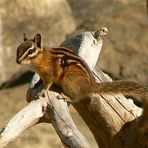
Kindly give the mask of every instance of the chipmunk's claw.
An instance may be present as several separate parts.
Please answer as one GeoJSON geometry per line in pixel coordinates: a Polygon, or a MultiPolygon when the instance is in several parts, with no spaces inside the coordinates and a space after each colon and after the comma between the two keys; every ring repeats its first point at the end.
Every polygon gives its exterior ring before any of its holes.
{"type": "Polygon", "coordinates": [[[39,99],[41,96],[39,92],[35,97],[35,100],[39,99]]]}
{"type": "Polygon", "coordinates": [[[46,93],[43,89],[42,91],[38,93],[35,97],[35,99],[39,99],[41,97],[45,98],[43,97],[45,97],[45,93],[46,93]]]}
{"type": "Polygon", "coordinates": [[[41,93],[40,96],[44,98],[45,97],[45,93],[41,93]]]}

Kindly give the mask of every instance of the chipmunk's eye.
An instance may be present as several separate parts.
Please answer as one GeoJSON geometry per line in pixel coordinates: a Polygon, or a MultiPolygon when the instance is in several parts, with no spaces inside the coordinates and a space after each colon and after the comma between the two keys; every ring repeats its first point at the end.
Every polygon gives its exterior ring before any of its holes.
{"type": "Polygon", "coordinates": [[[29,49],[28,53],[29,55],[33,53],[34,51],[34,49],[29,49]]]}

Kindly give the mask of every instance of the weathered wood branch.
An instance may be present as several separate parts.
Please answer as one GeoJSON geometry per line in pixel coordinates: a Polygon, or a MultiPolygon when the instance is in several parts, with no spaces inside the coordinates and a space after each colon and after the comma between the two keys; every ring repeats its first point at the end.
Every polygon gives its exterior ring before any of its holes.
{"type": "MultiPolygon", "coordinates": [[[[100,148],[101,147],[106,147],[104,148],[111,147],[115,148],[124,147],[143,147],[148,146],[146,135],[148,131],[147,124],[147,119],[142,117],[138,117],[142,114],[142,109],[137,107],[133,103],[133,101],[129,100],[122,95],[110,96],[112,95],[106,95],[92,94],[92,95],[78,103],[74,104],[73,105],[80,115],[84,120],[92,132],[100,148]]],[[[93,37],[89,36],[89,40],[88,38],[83,38],[84,44],[81,44],[81,48],[82,48],[87,52],[92,49],[91,47],[93,43],[93,37]],[[86,43],[89,42],[89,44],[86,43]]],[[[97,78],[96,79],[99,83],[103,81],[111,81],[111,79],[99,69],[98,68],[98,72],[94,70],[94,74],[95,74],[97,78]]],[[[66,47],[76,50],[77,46],[66,44],[66,47]]],[[[79,43],[83,42],[82,41],[81,39],[79,43]]],[[[93,48],[95,48],[94,45],[93,48]]],[[[93,56],[92,59],[93,61],[93,56]]]]}
{"type": "MultiPolygon", "coordinates": [[[[136,126],[138,125],[138,120],[135,119],[140,115],[141,115],[142,111],[141,109],[135,106],[131,100],[127,100],[124,96],[120,95],[113,96],[109,95],[105,95],[93,94],[90,97],[83,100],[73,105],[80,115],[84,120],[92,132],[99,146],[99,147],[106,148],[110,147],[114,148],[125,147],[132,147],[136,145],[137,143],[137,136],[138,131],[136,130],[140,127],[136,126]],[[127,128],[126,125],[130,122],[132,123],[127,128]]],[[[100,80],[109,81],[108,76],[106,77],[102,72],[98,74],[100,80]]]]}
{"type": "Polygon", "coordinates": [[[48,103],[46,100],[41,98],[41,99],[34,101],[34,100],[20,111],[13,117],[12,117],[8,123],[3,129],[1,132],[0,141],[0,148],[4,147],[10,142],[13,140],[22,133],[25,129],[30,127],[36,124],[39,120],[45,113],[46,112],[42,109],[46,108],[46,107],[48,103]]]}
{"type": "Polygon", "coordinates": [[[35,88],[33,87],[38,81],[40,79],[38,75],[36,74],[29,88],[27,96],[28,99],[32,99],[30,103],[14,116],[5,127],[1,132],[0,145],[1,148],[4,147],[18,136],[27,128],[39,123],[44,122],[52,123],[64,146],[67,147],[84,147],[89,148],[89,145],[87,141],[83,135],[78,131],[70,115],[68,108],[67,103],[62,100],[57,100],[56,97],[60,94],[55,93],[57,92],[49,91],[46,97],[35,100],[34,99],[38,91],[42,90],[42,83],[39,87],[35,88]]]}
{"type": "MultiPolygon", "coordinates": [[[[50,94],[48,98],[44,99],[44,102],[42,98],[38,100],[34,100],[35,95],[42,89],[42,85],[43,84],[39,85],[38,86],[39,77],[36,73],[29,87],[26,98],[28,102],[32,102],[31,103],[14,116],[10,121],[5,127],[1,134],[0,144],[2,148],[4,146],[14,139],[24,130],[29,127],[35,124],[43,122],[51,122],[55,128],[61,140],[66,147],[68,146],[73,147],[89,147],[88,143],[84,137],[77,129],[69,113],[67,105],[65,102],[57,100],[55,94],[52,93],[54,92],[49,91],[50,94]],[[38,112],[37,111],[35,116],[34,112],[30,112],[29,108],[30,108],[31,105],[31,108],[37,108],[38,112]],[[24,117],[28,116],[29,113],[30,117],[30,122],[19,117],[24,117]],[[7,135],[12,132],[10,131],[15,131],[16,129],[16,134],[11,134],[11,135],[10,139],[7,135]],[[16,128],[15,130],[15,124],[17,123],[20,130],[17,132],[16,128]],[[42,101],[45,103],[43,107],[42,101]],[[33,120],[34,115],[36,118],[33,120]],[[7,127],[12,127],[10,128],[12,129],[8,128],[7,127]],[[37,87],[34,85],[38,85],[37,87]],[[47,106],[47,104],[51,104],[47,106]],[[21,121],[24,120],[24,122],[21,121]],[[48,107],[48,112],[47,110],[48,107]],[[39,115],[37,114],[40,113],[39,115]],[[35,120],[36,122],[33,121],[35,120]]],[[[102,40],[98,40],[93,37],[94,32],[84,32],[84,33],[77,35],[63,43],[61,45],[69,46],[72,45],[73,47],[77,46],[78,47],[74,49],[78,51],[79,51],[80,48],[85,49],[86,43],[99,55],[100,52],[102,47],[102,40]],[[90,41],[90,37],[92,38],[90,41]]],[[[96,64],[97,59],[93,59],[96,60],[93,62],[88,60],[87,63],[92,65],[96,64]]]]}
{"type": "MultiPolygon", "coordinates": [[[[92,94],[80,102],[73,104],[73,105],[80,115],[84,120],[90,129],[94,136],[99,146],[100,147],[105,148],[112,147],[110,148],[131,147],[144,147],[148,146],[147,139],[148,128],[147,127],[147,120],[141,117],[142,110],[133,104],[133,102],[121,95],[112,96],[110,95],[106,95],[92,94]]],[[[34,100],[34,97],[37,93],[42,87],[42,84],[39,83],[39,76],[35,75],[33,81],[30,86],[27,94],[27,98],[28,102],[30,102],[28,106],[23,109],[15,116],[10,121],[3,131],[2,130],[0,141],[1,147],[5,145],[12,140],[17,136],[26,128],[40,122],[51,122],[55,128],[61,140],[65,147],[89,147],[89,145],[85,139],[81,134],[76,128],[71,118],[69,113],[68,108],[65,102],[57,100],[56,97],[57,93],[49,91],[47,98],[41,98],[38,100],[34,100]],[[24,121],[22,117],[28,114],[26,113],[29,112],[31,121],[22,122],[20,121],[24,121]],[[20,129],[17,135],[13,136],[13,132],[15,128],[15,124],[18,124],[16,130],[20,129]],[[30,112],[29,107],[30,105],[38,110],[34,112],[36,115],[30,112]],[[22,112],[27,108],[28,112],[22,112]],[[35,117],[32,120],[32,116],[35,117]],[[22,128],[21,123],[24,127],[22,128]],[[9,139],[9,134],[11,136],[9,139]]],[[[98,45],[92,46],[95,43],[92,34],[88,32],[88,34],[83,35],[76,38],[76,42],[71,42],[74,40],[67,40],[66,47],[74,48],[75,50],[79,50],[79,47],[90,51],[92,48],[98,48],[98,45]]],[[[96,81],[99,83],[103,81],[111,81],[111,79],[99,69],[93,71],[96,77],[96,81]]]]}

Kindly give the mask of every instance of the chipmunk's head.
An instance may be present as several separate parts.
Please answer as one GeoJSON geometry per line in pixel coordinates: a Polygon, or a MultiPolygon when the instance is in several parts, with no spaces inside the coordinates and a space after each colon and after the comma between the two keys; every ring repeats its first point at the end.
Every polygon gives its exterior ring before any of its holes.
{"type": "Polygon", "coordinates": [[[17,52],[16,61],[18,64],[22,64],[29,65],[33,59],[37,57],[40,52],[42,51],[41,42],[41,36],[40,34],[36,34],[34,38],[32,39],[28,39],[25,34],[24,32],[24,42],[19,45],[17,49],[17,52]]]}

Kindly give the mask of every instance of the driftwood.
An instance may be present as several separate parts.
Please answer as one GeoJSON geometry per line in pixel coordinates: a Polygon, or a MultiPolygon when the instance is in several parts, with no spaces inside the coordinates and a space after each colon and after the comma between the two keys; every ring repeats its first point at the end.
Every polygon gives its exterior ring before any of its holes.
{"type": "MultiPolygon", "coordinates": [[[[148,130],[145,125],[147,124],[147,119],[141,118],[142,109],[137,107],[132,101],[128,99],[121,95],[112,96],[108,95],[90,94],[89,98],[85,98],[83,101],[73,104],[73,105],[80,115],[84,120],[93,134],[97,142],[99,147],[106,148],[110,147],[114,148],[127,147],[144,147],[148,146],[146,134],[147,134],[148,130]]],[[[31,103],[15,115],[9,122],[1,132],[0,147],[6,146],[9,142],[13,140],[25,129],[38,123],[45,122],[52,123],[58,134],[62,142],[65,147],[90,147],[87,141],[81,133],[77,129],[73,122],[69,113],[67,104],[62,100],[56,100],[57,92],[49,91],[46,97],[34,101],[34,97],[37,93],[43,87],[40,83],[38,75],[36,74],[33,79],[32,83],[29,87],[27,94],[27,101],[31,103]]],[[[94,44],[94,39],[91,33],[85,39],[86,34],[82,34],[83,39],[79,40],[80,45],[86,45],[84,46],[77,46],[78,42],[72,42],[74,48],[80,48],[86,47],[91,50],[92,44],[94,44]]],[[[97,82],[108,81],[113,81],[108,76],[98,69],[99,70],[93,70],[97,82]]]]}

